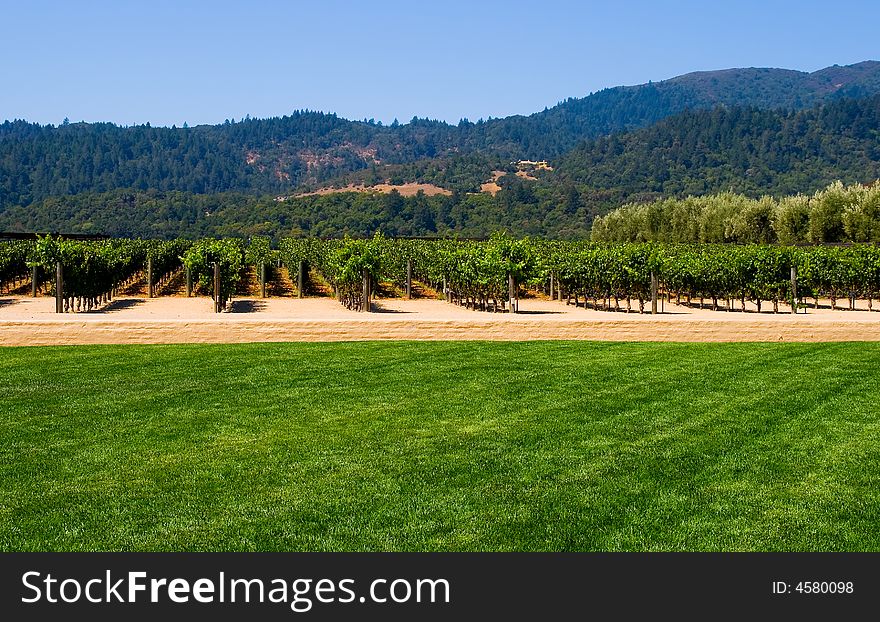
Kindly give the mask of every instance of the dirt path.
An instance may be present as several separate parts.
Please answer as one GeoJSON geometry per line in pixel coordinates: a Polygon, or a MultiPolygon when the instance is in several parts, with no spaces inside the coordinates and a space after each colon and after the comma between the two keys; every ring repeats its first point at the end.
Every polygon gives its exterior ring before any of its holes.
{"type": "Polygon", "coordinates": [[[275,267],[267,268],[267,278],[269,279],[267,283],[267,294],[271,297],[291,297],[295,295],[295,284],[291,281],[289,271],[285,265],[280,267],[275,267]]]}
{"type": "Polygon", "coordinates": [[[235,300],[229,313],[213,314],[210,298],[170,296],[151,299],[143,297],[118,298],[99,312],[55,315],[53,298],[0,297],[0,345],[36,345],[118,343],[235,343],[273,341],[341,341],[383,339],[404,340],[501,340],[580,339],[584,340],[720,342],[733,341],[880,341],[880,312],[811,309],[805,314],[710,311],[666,304],[666,313],[654,316],[648,314],[607,312],[571,306],[559,301],[527,299],[521,301],[522,314],[474,312],[442,301],[427,299],[379,299],[372,314],[348,311],[332,298],[245,298],[235,300]]]}
{"type": "Polygon", "coordinates": [[[157,286],[156,291],[156,296],[171,296],[186,297],[186,276],[183,268],[175,271],[165,283],[157,286]]]}

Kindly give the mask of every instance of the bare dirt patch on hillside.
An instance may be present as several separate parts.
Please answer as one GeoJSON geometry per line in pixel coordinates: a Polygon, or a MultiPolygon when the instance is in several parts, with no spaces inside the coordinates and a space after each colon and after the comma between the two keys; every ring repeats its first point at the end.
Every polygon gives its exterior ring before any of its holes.
{"type": "Polygon", "coordinates": [[[396,189],[403,197],[410,197],[422,192],[427,196],[433,196],[440,195],[449,196],[453,193],[448,190],[432,184],[410,182],[403,184],[389,184],[385,183],[372,186],[356,185],[351,184],[340,188],[324,188],[311,192],[296,195],[297,197],[321,195],[349,192],[375,192],[387,194],[396,189]]]}
{"type": "Polygon", "coordinates": [[[500,178],[508,174],[504,171],[494,170],[492,172],[492,179],[485,183],[481,184],[481,192],[488,193],[494,196],[502,189],[498,182],[499,182],[500,178]]]}

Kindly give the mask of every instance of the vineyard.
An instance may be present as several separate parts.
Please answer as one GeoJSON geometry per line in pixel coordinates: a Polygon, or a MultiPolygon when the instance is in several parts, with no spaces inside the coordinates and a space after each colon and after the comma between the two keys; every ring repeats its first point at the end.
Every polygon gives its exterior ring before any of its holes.
{"type": "Polygon", "coordinates": [[[516,312],[520,296],[538,294],[574,305],[603,311],[662,312],[666,301],[716,310],[745,311],[748,303],[779,313],[781,303],[791,312],[819,305],[819,299],[830,299],[832,308],[855,308],[856,300],[867,300],[869,311],[880,294],[880,248],[873,245],[831,246],[727,245],[697,245],[646,243],[602,243],[517,239],[498,234],[485,241],[392,239],[378,235],[370,239],[284,238],[274,250],[268,238],[181,240],[110,240],[86,241],[44,237],[32,242],[0,242],[0,291],[8,292],[31,285],[32,296],[39,290],[56,298],[56,312],[89,311],[111,302],[130,282],[141,280],[151,298],[177,274],[186,280],[186,295],[211,295],[218,313],[228,308],[247,272],[258,274],[261,296],[283,265],[295,276],[297,297],[319,283],[347,309],[369,312],[376,295],[411,297],[415,281],[449,302],[475,311],[516,312]]]}

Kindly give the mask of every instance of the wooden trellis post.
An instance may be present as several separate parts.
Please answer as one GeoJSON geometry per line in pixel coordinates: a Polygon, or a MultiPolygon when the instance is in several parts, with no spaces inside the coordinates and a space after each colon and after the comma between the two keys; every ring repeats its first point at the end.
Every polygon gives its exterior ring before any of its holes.
{"type": "Polygon", "coordinates": [[[215,312],[220,313],[222,309],[221,307],[220,294],[220,267],[219,263],[215,262],[214,265],[214,294],[215,312]]]}
{"type": "Polygon", "coordinates": [[[192,297],[192,278],[190,266],[186,266],[186,293],[187,297],[192,297]]]}
{"type": "Polygon", "coordinates": [[[658,279],[655,273],[652,272],[650,276],[651,300],[651,314],[657,314],[658,310],[657,298],[658,290],[658,279]]]}
{"type": "Polygon", "coordinates": [[[152,263],[152,258],[148,256],[147,263],[147,271],[148,293],[148,298],[153,298],[154,296],[153,274],[152,263]]]}
{"type": "Polygon", "coordinates": [[[791,288],[792,292],[791,309],[792,314],[797,314],[797,303],[798,299],[797,288],[797,270],[796,266],[792,265],[791,270],[791,288]]]}
{"type": "Polygon", "coordinates": [[[412,275],[413,269],[412,260],[408,258],[407,263],[406,290],[406,299],[412,299],[412,275]]]}
{"type": "Polygon", "coordinates": [[[371,281],[369,271],[363,270],[362,283],[363,288],[362,295],[362,303],[361,312],[370,312],[370,305],[371,281]]]}
{"type": "Polygon", "coordinates": [[[517,287],[515,278],[513,274],[509,273],[508,277],[509,293],[509,299],[510,309],[511,313],[518,313],[517,287]]]}
{"type": "Polygon", "coordinates": [[[265,262],[261,262],[260,271],[261,298],[266,298],[266,266],[265,262]]]}
{"type": "Polygon", "coordinates": [[[56,281],[55,286],[56,308],[56,313],[64,313],[63,282],[63,268],[61,262],[57,262],[56,267],[56,281]]]}
{"type": "Polygon", "coordinates": [[[39,269],[36,263],[32,268],[32,276],[31,297],[37,297],[37,292],[39,269]]]}
{"type": "Polygon", "coordinates": [[[303,293],[305,273],[305,261],[301,260],[299,263],[298,269],[297,284],[298,298],[303,298],[303,293]]]}

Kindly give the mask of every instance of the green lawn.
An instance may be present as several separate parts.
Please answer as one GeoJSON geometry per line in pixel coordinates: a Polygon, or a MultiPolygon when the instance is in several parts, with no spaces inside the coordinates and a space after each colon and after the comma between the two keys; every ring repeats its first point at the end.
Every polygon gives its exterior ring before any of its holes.
{"type": "Polygon", "coordinates": [[[880,550],[880,344],[623,344],[579,342],[483,343],[375,343],[3,348],[0,356],[0,550],[880,550]]]}

